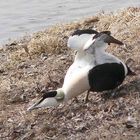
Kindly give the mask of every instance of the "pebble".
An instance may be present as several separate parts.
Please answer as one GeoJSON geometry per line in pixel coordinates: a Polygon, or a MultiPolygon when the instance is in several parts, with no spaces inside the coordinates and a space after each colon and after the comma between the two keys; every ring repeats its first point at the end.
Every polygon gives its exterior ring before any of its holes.
{"type": "Polygon", "coordinates": [[[40,56],[43,61],[47,59],[48,59],[48,54],[44,53],[42,53],[41,56],[40,56]]]}
{"type": "Polygon", "coordinates": [[[0,73],[4,73],[5,72],[4,69],[0,69],[0,73]]]}
{"type": "Polygon", "coordinates": [[[23,62],[17,66],[18,69],[29,68],[29,66],[24,62],[23,62]]]}
{"type": "MultiPolygon", "coordinates": [[[[18,93],[16,94],[9,99],[9,102],[12,103],[26,102],[27,100],[27,98],[25,94],[20,94],[18,93]]],[[[21,92],[23,91],[19,91],[17,92],[21,92]]]]}
{"type": "Polygon", "coordinates": [[[31,132],[28,132],[24,135],[22,135],[24,136],[19,139],[21,140],[28,140],[32,139],[35,135],[35,134],[32,130],[31,132]]]}
{"type": "Polygon", "coordinates": [[[130,116],[128,116],[126,123],[125,121],[126,128],[130,129],[131,128],[135,127],[136,129],[138,127],[136,119],[130,116]]]}

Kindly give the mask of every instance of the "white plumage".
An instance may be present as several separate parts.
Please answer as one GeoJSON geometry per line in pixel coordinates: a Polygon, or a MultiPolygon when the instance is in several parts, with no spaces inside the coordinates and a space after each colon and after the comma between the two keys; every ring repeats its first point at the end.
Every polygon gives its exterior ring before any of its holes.
{"type": "Polygon", "coordinates": [[[73,48],[71,49],[77,50],[77,54],[76,55],[73,63],[69,68],[64,79],[64,82],[62,88],[52,91],[44,91],[44,95],[43,96],[38,102],[31,106],[28,110],[32,110],[38,108],[44,107],[55,106],[63,102],[75,97],[88,90],[95,91],[102,91],[112,89],[116,87],[122,83],[124,79],[127,74],[131,73],[131,71],[121,60],[114,56],[104,51],[107,45],[107,44],[114,43],[121,45],[124,44],[111,36],[109,31],[104,31],[106,32],[99,33],[93,30],[94,31],[86,30],[82,30],[77,32],[76,32],[71,36],[70,37],[68,41],[68,47],[73,48]],[[115,72],[119,70],[119,73],[115,72]],[[101,78],[104,77],[103,79],[101,78]],[[101,82],[96,82],[99,81],[101,82]]]}
{"type": "Polygon", "coordinates": [[[67,45],[69,48],[79,51],[82,49],[87,41],[94,36],[96,35],[94,34],[83,34],[81,35],[74,35],[69,37],[67,45]]]}

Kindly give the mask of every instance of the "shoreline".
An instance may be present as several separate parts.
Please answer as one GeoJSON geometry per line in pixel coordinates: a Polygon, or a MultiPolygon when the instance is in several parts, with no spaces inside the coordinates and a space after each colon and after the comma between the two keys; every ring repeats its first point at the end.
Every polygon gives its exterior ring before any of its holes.
{"type": "MultiPolygon", "coordinates": [[[[117,15],[119,13],[123,13],[123,12],[128,10],[129,9],[133,8],[135,9],[139,9],[139,7],[125,7],[127,8],[123,8],[116,10],[114,11],[116,12],[106,11],[107,12],[102,11],[98,13],[93,16],[90,16],[87,18],[82,19],[82,18],[78,20],[64,23],[63,24],[59,23],[53,24],[55,25],[51,25],[47,27],[46,28],[46,29],[39,30],[28,34],[27,35],[23,35],[12,39],[12,37],[7,39],[5,42],[6,43],[1,43],[0,46],[0,48],[3,48],[5,46],[11,46],[9,45],[13,46],[11,45],[15,46],[12,44],[22,42],[22,44],[24,39],[25,41],[28,40],[28,41],[31,40],[32,37],[34,37],[39,34],[47,33],[47,31],[55,29],[56,27],[60,28],[60,26],[66,26],[67,29],[67,26],[72,26],[70,27],[72,28],[76,28],[78,27],[78,23],[79,24],[85,24],[84,22],[92,22],[92,19],[93,21],[95,17],[95,23],[97,19],[98,21],[99,16],[100,18],[105,15],[111,16],[111,14],[113,15],[117,15]],[[72,27],[73,26],[77,26],[77,27],[72,27]],[[90,20],[91,18],[91,21],[90,20]]],[[[97,29],[100,27],[95,27],[95,29],[97,29]]],[[[89,28],[92,28],[90,27],[86,26],[89,28]]],[[[101,27],[99,30],[100,32],[101,27]]]]}
{"type": "Polygon", "coordinates": [[[133,2],[127,1],[128,2],[114,1],[110,1],[106,3],[103,1],[98,2],[97,0],[88,2],[84,1],[80,3],[76,2],[75,1],[73,5],[71,0],[66,2],[64,0],[60,5],[59,1],[53,1],[41,3],[37,2],[39,4],[32,6],[33,1],[29,2],[30,4],[25,3],[22,0],[20,5],[18,2],[18,5],[11,2],[7,3],[2,0],[0,3],[1,3],[1,7],[0,11],[1,11],[0,15],[1,19],[2,17],[0,25],[1,29],[0,40],[0,44],[5,44],[9,38],[11,40],[15,40],[19,39],[25,35],[42,30],[42,31],[50,26],[54,25],[58,23],[66,23],[66,24],[76,20],[80,21],[81,20],[91,16],[96,15],[102,11],[106,11],[106,13],[116,11],[119,9],[121,10],[130,6],[136,7],[140,6],[140,4],[139,0],[134,0],[133,2]],[[14,14],[7,10],[7,12],[5,6],[13,8],[13,9],[14,14]],[[27,13],[28,9],[30,11],[34,10],[33,14],[32,12],[27,13]],[[19,12],[15,9],[18,8],[20,7],[19,12]],[[14,20],[17,18],[17,21],[14,20]],[[47,5],[52,4],[49,6],[47,5]],[[68,11],[70,12],[65,12],[68,11]]]}
{"type": "Polygon", "coordinates": [[[131,7],[117,13],[112,13],[106,14],[102,13],[96,16],[76,22],[63,25],[56,25],[46,30],[35,33],[30,38],[26,37],[24,39],[7,44],[7,46],[0,48],[0,100],[1,104],[0,109],[0,138],[5,139],[33,139],[37,140],[52,139],[60,139],[64,140],[69,139],[76,139],[80,140],[85,139],[112,139],[117,137],[117,139],[138,139],[140,135],[139,127],[140,129],[140,100],[139,96],[140,92],[140,37],[140,22],[139,18],[140,12],[140,8],[135,8],[131,7]],[[78,96],[79,103],[76,103],[71,100],[67,103],[65,103],[57,107],[41,110],[34,111],[30,113],[25,111],[29,105],[40,96],[40,91],[43,87],[47,87],[49,90],[61,87],[65,73],[68,68],[73,61],[74,52],[66,47],[68,36],[76,29],[94,28],[99,31],[110,30],[113,36],[118,39],[123,41],[126,45],[124,46],[120,46],[112,45],[108,47],[108,51],[117,56],[125,62],[132,59],[132,68],[138,74],[133,77],[127,77],[118,94],[115,98],[111,97],[107,98],[101,93],[93,93],[90,97],[90,102],[84,105],[83,100],[84,94],[78,96]]]}
{"type": "MultiPolygon", "coordinates": [[[[61,24],[57,24],[47,27],[46,29],[35,32],[32,33],[24,36],[18,37],[17,39],[13,39],[9,38],[6,42],[1,44],[0,46],[0,50],[1,49],[7,46],[15,46],[19,44],[29,44],[27,43],[33,40],[38,36],[41,38],[41,36],[44,37],[44,35],[50,34],[52,37],[52,33],[54,33],[58,34],[58,38],[59,36],[60,38],[59,34],[62,32],[66,32],[64,31],[67,30],[69,31],[65,33],[65,36],[68,37],[70,33],[70,29],[72,33],[72,31],[78,28],[82,29],[83,28],[94,28],[96,30],[100,31],[104,30],[109,29],[109,27],[109,25],[104,25],[103,23],[101,25],[101,22],[102,22],[104,21],[100,19],[103,17],[105,20],[105,24],[107,24],[107,22],[104,16],[109,16],[107,17],[116,16],[118,18],[117,14],[123,15],[123,12],[127,11],[129,9],[133,10],[132,9],[132,8],[137,9],[139,9],[139,7],[128,7],[120,10],[116,10],[116,12],[106,12],[102,11],[102,12],[97,14],[94,16],[90,16],[90,17],[79,20],[76,20],[76,22],[72,22],[61,24]],[[99,19],[101,20],[100,22],[100,25],[97,25],[96,22],[98,23],[99,19]],[[91,24],[90,26],[85,24],[91,24]],[[64,28],[64,29],[61,28],[65,27],[64,28]],[[58,28],[57,30],[55,29],[58,28]],[[62,26],[64,27],[61,27],[62,26]],[[84,26],[86,27],[83,27],[84,26]],[[106,26],[108,27],[105,27],[106,26]],[[9,40],[11,41],[8,41],[9,40]]],[[[116,33],[114,28],[112,32],[114,34],[118,34],[117,30],[116,33]]],[[[111,28],[110,28],[111,31],[113,29],[111,28]]],[[[114,22],[112,21],[111,21],[109,22],[114,22]]],[[[112,20],[111,17],[110,19],[112,20]]]]}

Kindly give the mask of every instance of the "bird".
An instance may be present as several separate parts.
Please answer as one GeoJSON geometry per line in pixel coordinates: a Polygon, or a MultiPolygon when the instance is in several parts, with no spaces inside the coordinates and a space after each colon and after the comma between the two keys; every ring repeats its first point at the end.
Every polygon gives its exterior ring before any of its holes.
{"type": "Polygon", "coordinates": [[[81,29],[83,30],[77,29],[79,30],[76,30],[69,36],[67,44],[68,47],[74,50],[80,51],[86,42],[91,38],[97,34],[99,33],[95,30],[91,29],[81,29]]]}
{"type": "Polygon", "coordinates": [[[69,68],[64,79],[64,82],[62,87],[55,90],[50,91],[44,90],[43,92],[43,96],[34,104],[28,108],[28,112],[29,111],[39,108],[44,108],[52,106],[58,106],[60,103],[65,102],[75,97],[76,97],[86,91],[99,92],[110,90],[114,89],[121,85],[127,75],[135,75],[135,73],[123,62],[118,58],[111,54],[105,51],[107,44],[114,43],[121,45],[123,45],[124,44],[120,41],[111,36],[109,32],[99,32],[101,33],[97,33],[91,37],[84,43],[81,49],[79,49],[80,53],[82,51],[87,55],[83,55],[84,59],[85,58],[87,57],[87,61],[80,61],[80,60],[76,55],[74,62],[69,68]]]}
{"type": "Polygon", "coordinates": [[[89,61],[95,62],[94,61],[94,49],[92,49],[90,48],[85,51],[86,49],[82,47],[86,46],[85,45],[88,40],[88,43],[90,39],[95,38],[95,39],[99,36],[101,35],[99,34],[107,34],[111,39],[106,42],[105,42],[101,44],[100,42],[100,45],[111,45],[109,44],[114,43],[120,45],[124,45],[120,41],[111,36],[111,32],[109,31],[103,31],[99,32],[95,30],[89,29],[85,29],[81,30],[77,29],[79,30],[74,31],[69,38],[67,44],[68,47],[74,50],[76,50],[76,53],[74,61],[76,63],[77,61],[77,65],[82,66],[84,66],[92,62],[89,61]],[[87,50],[88,52],[90,53],[87,53],[87,50]]]}
{"type": "Polygon", "coordinates": [[[91,29],[81,29],[83,30],[77,29],[79,30],[76,30],[72,33],[68,39],[67,46],[72,49],[74,50],[81,51],[86,42],[91,38],[93,38],[96,34],[96,36],[100,34],[98,33],[104,33],[110,35],[111,35],[111,32],[109,31],[103,31],[99,32],[95,30],[91,29]]]}
{"type": "MultiPolygon", "coordinates": [[[[77,71],[79,66],[80,70],[82,67],[85,67],[85,65],[89,65],[89,64],[93,66],[93,67],[98,64],[97,63],[95,60],[95,47],[93,47],[95,45],[96,47],[96,44],[92,45],[92,47],[90,47],[90,44],[88,44],[90,41],[90,39],[92,43],[92,40],[96,40],[98,46],[102,47],[110,45],[112,43],[119,44],[117,45],[122,45],[124,44],[120,41],[111,36],[111,32],[109,31],[103,31],[99,32],[95,30],[91,29],[85,29],[81,30],[77,29],[79,30],[74,31],[69,38],[67,44],[68,47],[72,49],[77,51],[75,57],[74,62],[69,69],[66,76],[65,75],[65,79],[69,79],[70,75],[71,72],[72,74],[74,70],[73,69],[77,68],[77,71]],[[106,40],[101,43],[100,41],[97,41],[101,35],[107,35],[106,38],[106,40]],[[87,48],[85,47],[89,47],[87,48]]],[[[90,91],[88,89],[87,94],[87,96],[85,98],[85,102],[89,101],[88,100],[88,96],[90,91]]]]}
{"type": "MultiPolygon", "coordinates": [[[[91,53],[95,52],[94,53],[95,57],[95,67],[94,67],[89,71],[88,76],[90,87],[92,89],[88,90],[91,91],[102,92],[103,91],[116,89],[119,85],[121,85],[127,75],[136,75],[136,73],[131,70],[125,63],[118,58],[111,54],[107,52],[106,53],[107,44],[110,45],[110,43],[114,43],[119,45],[123,45],[125,44],[116,39],[110,35],[111,33],[104,31],[106,32],[101,32],[97,34],[92,38],[91,38],[88,40],[83,48],[86,52],[91,53]]],[[[86,97],[86,101],[88,99],[89,91],[86,97]]]]}
{"type": "MultiPolygon", "coordinates": [[[[77,51],[75,56],[73,64],[72,64],[67,72],[67,75],[65,77],[66,80],[68,76],[69,78],[69,74],[74,72],[74,69],[77,69],[78,71],[78,68],[85,67],[85,65],[89,65],[89,64],[93,66],[95,65],[94,49],[90,49],[90,48],[85,51],[85,48],[82,48],[85,46],[86,42],[93,38],[95,35],[95,38],[98,37],[99,34],[106,34],[110,36],[111,38],[111,32],[109,31],[104,31],[100,32],[100,33],[94,30],[90,29],[85,29],[81,30],[77,29],[79,30],[74,31],[69,38],[67,44],[68,47],[72,49],[77,51]],[[88,50],[88,54],[87,52],[88,50]]],[[[115,43],[121,45],[122,45],[122,43],[114,38],[112,36],[112,40],[114,40],[107,43],[110,45],[110,43],[115,43]]],[[[105,41],[105,45],[107,44],[105,41]]]]}

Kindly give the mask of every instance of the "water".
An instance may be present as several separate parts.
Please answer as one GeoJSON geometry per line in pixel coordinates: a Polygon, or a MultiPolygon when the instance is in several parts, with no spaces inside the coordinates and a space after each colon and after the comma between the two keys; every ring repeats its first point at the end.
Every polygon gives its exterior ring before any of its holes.
{"type": "Polygon", "coordinates": [[[103,10],[106,11],[112,11],[122,8],[120,9],[125,8],[129,6],[140,6],[140,0],[88,0],[0,0],[0,44],[4,42],[4,43],[10,38],[15,39],[15,38],[29,34],[39,30],[42,30],[46,28],[51,25],[53,25],[57,23],[65,23],[71,21],[81,19],[90,16],[94,15],[99,12],[103,10]]]}

